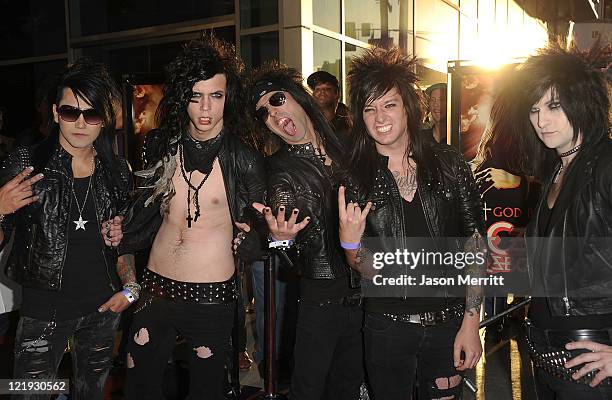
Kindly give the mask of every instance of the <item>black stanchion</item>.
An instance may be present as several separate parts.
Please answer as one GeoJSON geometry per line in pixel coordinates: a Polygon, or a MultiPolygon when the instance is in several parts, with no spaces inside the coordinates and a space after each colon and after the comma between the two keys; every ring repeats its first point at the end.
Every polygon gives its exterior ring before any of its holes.
{"type": "Polygon", "coordinates": [[[276,385],[277,381],[276,372],[276,337],[276,276],[276,251],[270,251],[264,257],[265,273],[264,271],[265,313],[265,333],[264,337],[265,359],[264,392],[257,399],[286,399],[286,396],[276,393],[276,385]]]}

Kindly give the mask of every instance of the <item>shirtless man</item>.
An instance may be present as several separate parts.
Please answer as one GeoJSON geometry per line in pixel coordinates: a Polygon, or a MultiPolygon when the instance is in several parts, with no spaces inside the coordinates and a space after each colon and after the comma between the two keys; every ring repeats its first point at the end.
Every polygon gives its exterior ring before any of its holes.
{"type": "MultiPolygon", "coordinates": [[[[236,293],[234,256],[232,252],[232,242],[236,222],[246,222],[253,213],[251,203],[263,200],[264,192],[262,161],[259,156],[243,144],[238,137],[242,130],[240,107],[241,95],[240,68],[232,47],[213,38],[205,38],[191,42],[168,67],[168,78],[159,110],[160,128],[148,134],[143,155],[146,169],[136,174],[145,179],[126,218],[125,231],[120,253],[130,253],[153,243],[148,264],[142,278],[142,300],[136,307],[128,346],[126,395],[128,399],[163,399],[161,381],[178,332],[186,339],[191,350],[189,399],[224,399],[224,367],[233,322],[236,293]]],[[[237,250],[238,256],[249,260],[248,248],[257,253],[260,247],[255,232],[237,234],[242,243],[237,250]]]]}

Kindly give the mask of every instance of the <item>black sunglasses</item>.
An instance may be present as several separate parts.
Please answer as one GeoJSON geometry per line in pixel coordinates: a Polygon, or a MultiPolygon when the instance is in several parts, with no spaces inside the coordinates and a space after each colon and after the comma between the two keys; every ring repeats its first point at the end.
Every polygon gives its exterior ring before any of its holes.
{"type": "MultiPolygon", "coordinates": [[[[286,101],[286,97],[284,92],[280,91],[275,93],[269,98],[268,102],[271,106],[278,107],[283,105],[286,101]]],[[[260,106],[255,112],[255,116],[257,120],[262,121],[260,122],[265,123],[268,117],[269,113],[268,108],[264,105],[260,106]]]]}
{"type": "Polygon", "coordinates": [[[68,105],[61,105],[57,110],[59,117],[63,120],[67,122],[74,122],[78,120],[81,114],[83,114],[84,119],[87,124],[92,125],[98,125],[102,123],[103,119],[99,113],[93,109],[82,110],[68,105]]]}

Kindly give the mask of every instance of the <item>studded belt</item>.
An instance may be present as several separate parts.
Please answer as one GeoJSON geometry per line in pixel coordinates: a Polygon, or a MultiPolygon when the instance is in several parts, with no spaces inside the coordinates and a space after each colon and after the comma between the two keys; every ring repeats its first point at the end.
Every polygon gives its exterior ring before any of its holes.
{"type": "MultiPolygon", "coordinates": [[[[569,351],[564,348],[564,344],[570,341],[581,340],[592,340],[609,344],[610,340],[610,336],[608,330],[596,330],[586,329],[561,331],[540,329],[533,326],[528,319],[525,324],[526,332],[526,340],[529,350],[530,356],[535,366],[558,378],[576,383],[589,384],[598,372],[598,370],[591,371],[581,378],[577,380],[572,378],[572,375],[582,367],[582,365],[570,368],[564,366],[568,360],[586,351],[580,350],[575,350],[569,351]]],[[[599,385],[612,386],[612,378],[606,378],[599,385]]]]}
{"type": "Polygon", "coordinates": [[[183,301],[201,304],[226,304],[234,302],[237,298],[236,285],[234,276],[228,280],[223,282],[201,283],[183,282],[174,280],[160,275],[148,269],[145,269],[142,278],[142,290],[149,293],[155,297],[163,298],[174,301],[183,301]]]}
{"type": "Polygon", "coordinates": [[[401,322],[421,324],[423,326],[431,326],[444,323],[456,318],[463,317],[465,306],[464,304],[458,304],[440,311],[420,313],[418,314],[396,314],[384,313],[383,316],[392,320],[395,322],[401,322]]]}

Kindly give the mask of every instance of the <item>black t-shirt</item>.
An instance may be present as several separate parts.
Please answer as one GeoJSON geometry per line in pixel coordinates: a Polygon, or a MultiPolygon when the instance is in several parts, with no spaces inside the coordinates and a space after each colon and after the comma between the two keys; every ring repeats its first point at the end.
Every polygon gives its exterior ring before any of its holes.
{"type": "MultiPolygon", "coordinates": [[[[400,314],[415,314],[419,313],[443,310],[448,306],[459,302],[459,299],[447,299],[443,297],[368,297],[365,302],[365,310],[370,312],[400,314]]],[[[420,199],[418,188],[414,196],[413,200],[409,202],[403,199],[403,207],[405,234],[407,238],[430,237],[427,222],[420,199]]]]}
{"type": "MultiPolygon", "coordinates": [[[[94,206],[94,193],[91,187],[87,196],[82,215],[82,219],[87,221],[84,225],[85,229],[78,229],[75,221],[79,221],[79,213],[76,199],[72,198],[67,229],[67,243],[66,256],[62,272],[61,289],[57,292],[28,288],[23,288],[23,302],[21,311],[22,315],[46,321],[50,320],[55,310],[57,321],[75,319],[94,312],[113,295],[104,259],[104,243],[101,236],[94,206]]],[[[85,199],[90,178],[74,178],[74,191],[81,207],[85,199]]]]}

